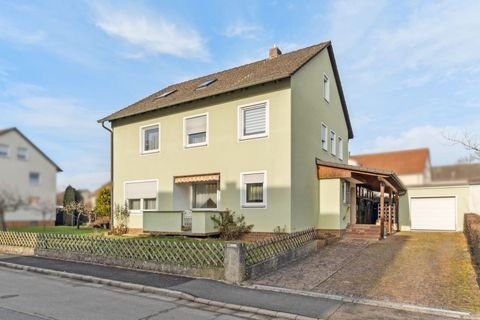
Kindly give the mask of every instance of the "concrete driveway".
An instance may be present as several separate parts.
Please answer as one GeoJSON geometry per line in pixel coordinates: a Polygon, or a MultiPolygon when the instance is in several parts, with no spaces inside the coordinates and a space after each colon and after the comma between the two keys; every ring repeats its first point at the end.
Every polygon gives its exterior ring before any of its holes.
{"type": "Polygon", "coordinates": [[[345,240],[326,247],[310,257],[255,280],[253,284],[272,286],[330,294],[381,300],[454,310],[480,312],[480,291],[465,238],[462,233],[454,233],[400,232],[383,241],[372,242],[345,240]]]}

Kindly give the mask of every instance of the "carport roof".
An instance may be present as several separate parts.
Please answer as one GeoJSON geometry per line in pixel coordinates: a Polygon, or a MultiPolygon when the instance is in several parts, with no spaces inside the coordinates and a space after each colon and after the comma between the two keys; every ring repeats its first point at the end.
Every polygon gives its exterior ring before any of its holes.
{"type": "Polygon", "coordinates": [[[393,187],[398,193],[402,193],[406,191],[406,188],[396,174],[392,171],[382,169],[368,168],[344,164],[339,163],[327,162],[316,158],[317,174],[319,179],[346,178],[344,179],[351,178],[360,181],[376,190],[380,190],[380,184],[382,181],[387,184],[391,188],[393,187]]]}

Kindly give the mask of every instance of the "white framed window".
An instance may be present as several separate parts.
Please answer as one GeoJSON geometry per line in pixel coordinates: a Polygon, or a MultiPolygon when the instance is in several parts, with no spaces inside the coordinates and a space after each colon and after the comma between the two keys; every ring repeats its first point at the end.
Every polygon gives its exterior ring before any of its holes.
{"type": "Polygon", "coordinates": [[[328,128],[326,124],[322,123],[321,126],[321,145],[323,150],[328,151],[328,128]]]}
{"type": "Polygon", "coordinates": [[[350,186],[350,182],[346,181],[343,181],[342,184],[342,202],[345,204],[349,204],[350,202],[350,193],[351,195],[350,186]]]}
{"type": "Polygon", "coordinates": [[[267,137],[269,129],[269,120],[268,122],[269,114],[268,108],[269,102],[267,101],[263,101],[252,104],[247,105],[239,106],[238,113],[238,132],[239,140],[253,139],[256,138],[267,137]]]}
{"type": "Polygon", "coordinates": [[[324,99],[328,102],[330,102],[330,84],[328,76],[327,76],[325,72],[323,75],[323,93],[324,99]]]}
{"type": "Polygon", "coordinates": [[[336,134],[332,129],[330,132],[330,137],[331,153],[332,155],[336,155],[337,152],[336,147],[337,141],[336,134]]]}
{"type": "Polygon", "coordinates": [[[241,207],[246,208],[267,208],[267,180],[266,171],[260,171],[258,172],[249,172],[241,173],[241,207]]]}
{"type": "Polygon", "coordinates": [[[141,127],[140,130],[141,149],[140,152],[144,154],[158,152],[160,151],[160,124],[150,125],[141,127]]]}
{"type": "Polygon", "coordinates": [[[141,199],[128,199],[128,209],[132,211],[140,211],[141,209],[141,199]]]}
{"type": "Polygon", "coordinates": [[[218,206],[218,182],[216,181],[214,182],[196,183],[192,184],[192,195],[191,200],[192,198],[191,209],[216,209],[218,206]]]}
{"type": "Polygon", "coordinates": [[[8,157],[9,155],[9,146],[5,144],[0,144],[0,157],[8,157]]]}
{"type": "Polygon", "coordinates": [[[30,172],[29,175],[29,184],[32,186],[36,186],[40,185],[40,173],[36,172],[30,172]]]}
{"type": "Polygon", "coordinates": [[[17,159],[20,160],[28,160],[28,150],[27,148],[19,147],[17,149],[17,159]]]}
{"type": "Polygon", "coordinates": [[[206,112],[205,114],[190,116],[184,118],[184,146],[188,148],[189,147],[193,147],[204,146],[208,145],[208,115],[206,112]]]}
{"type": "Polygon", "coordinates": [[[344,158],[343,140],[343,138],[342,137],[338,137],[338,158],[341,160],[345,159],[344,158]]]}
{"type": "Polygon", "coordinates": [[[158,194],[158,180],[138,180],[136,181],[128,181],[124,183],[124,198],[127,204],[128,208],[131,212],[136,214],[140,214],[144,211],[153,211],[158,209],[157,192],[158,194]]]}

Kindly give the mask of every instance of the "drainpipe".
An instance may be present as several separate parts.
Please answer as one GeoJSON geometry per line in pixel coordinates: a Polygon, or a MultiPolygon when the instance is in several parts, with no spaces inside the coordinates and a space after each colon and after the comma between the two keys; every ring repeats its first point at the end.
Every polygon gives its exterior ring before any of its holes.
{"type": "Polygon", "coordinates": [[[110,132],[110,171],[111,191],[111,199],[110,201],[111,209],[110,215],[111,217],[110,229],[112,232],[114,223],[113,218],[114,205],[113,198],[114,193],[113,172],[113,133],[112,129],[105,126],[105,121],[102,121],[101,124],[103,128],[110,132]]]}

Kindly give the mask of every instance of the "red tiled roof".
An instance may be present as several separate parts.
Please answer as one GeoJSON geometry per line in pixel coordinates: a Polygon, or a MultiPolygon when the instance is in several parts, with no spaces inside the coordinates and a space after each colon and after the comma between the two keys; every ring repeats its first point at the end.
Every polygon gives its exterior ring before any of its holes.
{"type": "Polygon", "coordinates": [[[361,167],[376,168],[390,170],[400,175],[405,174],[423,173],[426,168],[427,159],[429,161],[429,148],[420,148],[422,149],[405,150],[388,152],[357,155],[351,156],[351,159],[357,162],[361,167]]]}

